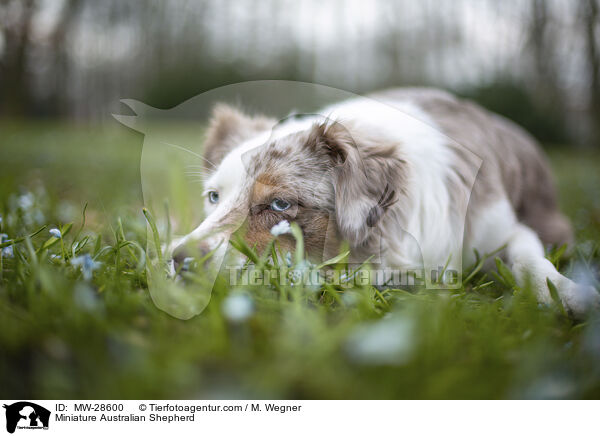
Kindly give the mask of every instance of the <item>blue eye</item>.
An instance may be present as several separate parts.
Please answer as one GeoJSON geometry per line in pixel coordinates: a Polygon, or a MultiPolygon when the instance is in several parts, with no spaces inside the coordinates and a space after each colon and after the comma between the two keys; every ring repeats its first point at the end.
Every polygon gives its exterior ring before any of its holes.
{"type": "Polygon", "coordinates": [[[210,203],[215,204],[219,201],[219,193],[216,191],[209,191],[208,194],[208,198],[210,203]]]}
{"type": "Polygon", "coordinates": [[[290,208],[291,204],[288,202],[282,199],[275,199],[270,203],[270,208],[274,211],[281,212],[286,210],[290,208]]]}

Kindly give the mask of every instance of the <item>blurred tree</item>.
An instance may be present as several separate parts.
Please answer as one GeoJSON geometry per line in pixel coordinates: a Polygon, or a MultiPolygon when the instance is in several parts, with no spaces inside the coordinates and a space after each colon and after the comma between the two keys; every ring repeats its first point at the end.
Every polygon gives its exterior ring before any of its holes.
{"type": "Polygon", "coordinates": [[[529,50],[534,60],[534,69],[535,75],[531,78],[537,89],[537,93],[544,98],[555,102],[559,99],[557,81],[558,76],[554,49],[556,46],[555,35],[552,31],[553,22],[548,10],[550,4],[545,0],[534,0],[532,4],[531,19],[529,25],[529,50]]]}
{"type": "Polygon", "coordinates": [[[68,115],[67,100],[64,98],[68,91],[70,67],[67,45],[68,38],[70,37],[76,24],[83,2],[82,0],[69,0],[64,3],[58,19],[53,30],[48,37],[48,41],[52,60],[51,70],[53,70],[54,80],[54,85],[51,90],[48,98],[50,107],[55,109],[63,116],[68,115]]]}
{"type": "Polygon", "coordinates": [[[2,29],[4,44],[3,55],[0,59],[0,114],[16,116],[21,116],[25,114],[30,101],[29,86],[29,76],[27,68],[27,60],[30,47],[30,35],[32,28],[32,21],[36,7],[34,0],[15,1],[3,0],[0,3],[1,11],[0,20],[0,29],[2,29]]]}
{"type": "MultiPolygon", "coordinates": [[[[32,65],[42,54],[48,64],[42,66],[46,72],[44,86],[48,94],[50,111],[65,115],[67,111],[62,104],[68,87],[67,77],[70,66],[66,46],[66,42],[78,15],[81,0],[68,0],[64,1],[52,28],[40,38],[33,38],[34,27],[32,22],[40,12],[40,2],[32,0],[0,0],[0,20],[4,46],[0,62],[0,114],[12,117],[19,117],[37,115],[45,111],[40,107],[44,104],[33,93],[32,65]]],[[[41,65],[35,65],[39,69],[41,65]]]]}
{"type": "Polygon", "coordinates": [[[509,78],[499,78],[487,85],[465,89],[458,92],[463,96],[472,99],[488,109],[505,116],[516,122],[527,130],[539,140],[545,143],[564,144],[568,139],[564,119],[553,107],[544,105],[537,102],[528,87],[509,78]]]}
{"type": "Polygon", "coordinates": [[[596,147],[600,147],[600,49],[598,40],[600,39],[600,25],[599,2],[596,0],[582,0],[580,3],[580,14],[585,36],[585,41],[587,66],[590,84],[590,104],[592,135],[592,141],[596,147]]]}
{"type": "MultiPolygon", "coordinates": [[[[530,76],[525,77],[526,89],[513,86],[512,93],[510,87],[505,90],[515,97],[513,105],[518,115],[514,121],[521,122],[541,141],[557,143],[568,141],[563,119],[565,104],[559,83],[560,73],[557,58],[557,38],[563,36],[556,31],[549,3],[545,0],[534,0],[531,4],[527,53],[533,58],[533,70],[530,76]],[[530,96],[525,96],[523,92],[527,92],[530,96]]],[[[510,117],[512,113],[503,113],[510,117]]]]}

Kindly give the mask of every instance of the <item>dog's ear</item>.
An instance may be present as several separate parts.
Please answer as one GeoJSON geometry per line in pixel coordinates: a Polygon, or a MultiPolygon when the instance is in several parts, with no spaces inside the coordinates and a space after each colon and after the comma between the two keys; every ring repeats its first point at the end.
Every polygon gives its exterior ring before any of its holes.
{"type": "Polygon", "coordinates": [[[204,143],[204,156],[207,169],[214,169],[230,151],[244,141],[250,138],[259,132],[270,129],[275,125],[276,121],[264,116],[259,116],[251,117],[245,114],[240,110],[227,104],[221,103],[217,103],[213,109],[210,122],[206,132],[204,143]]]}
{"type": "Polygon", "coordinates": [[[347,128],[338,122],[315,125],[309,136],[308,145],[313,153],[318,153],[331,160],[335,198],[335,213],[338,233],[354,247],[366,245],[386,212],[397,200],[406,183],[407,163],[399,154],[397,145],[373,135],[363,133],[349,125],[347,128]]]}

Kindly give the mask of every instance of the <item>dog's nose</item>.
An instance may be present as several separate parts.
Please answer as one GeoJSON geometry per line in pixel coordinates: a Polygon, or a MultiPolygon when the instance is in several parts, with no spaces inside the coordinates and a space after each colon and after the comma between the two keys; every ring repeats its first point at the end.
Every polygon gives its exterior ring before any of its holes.
{"type": "Polygon", "coordinates": [[[173,265],[176,272],[184,271],[189,270],[190,266],[194,259],[189,254],[188,250],[184,247],[176,249],[172,257],[173,261],[173,265]]]}
{"type": "Polygon", "coordinates": [[[203,244],[199,244],[192,248],[186,246],[182,246],[175,249],[172,256],[174,268],[176,272],[189,271],[199,266],[197,264],[198,260],[205,257],[211,250],[203,244]]]}

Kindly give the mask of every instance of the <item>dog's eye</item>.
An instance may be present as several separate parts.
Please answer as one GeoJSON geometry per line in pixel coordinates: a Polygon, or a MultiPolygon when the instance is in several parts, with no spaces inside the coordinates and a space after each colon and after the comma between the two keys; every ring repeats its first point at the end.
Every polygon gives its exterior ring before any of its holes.
{"type": "Polygon", "coordinates": [[[209,191],[208,194],[208,198],[210,203],[215,204],[219,201],[219,193],[216,191],[209,191]]]}
{"type": "Polygon", "coordinates": [[[270,208],[275,211],[280,212],[284,211],[290,208],[291,204],[288,202],[282,199],[275,199],[270,203],[270,208]]]}

